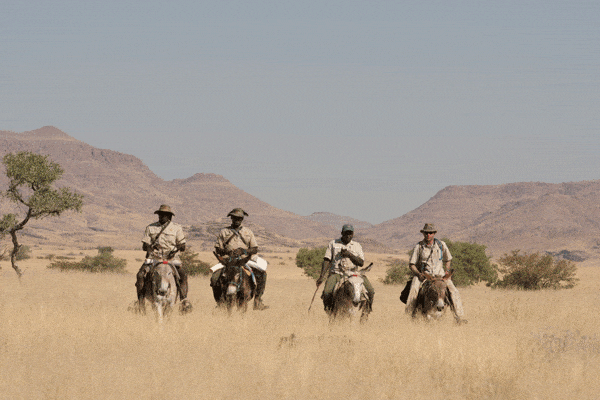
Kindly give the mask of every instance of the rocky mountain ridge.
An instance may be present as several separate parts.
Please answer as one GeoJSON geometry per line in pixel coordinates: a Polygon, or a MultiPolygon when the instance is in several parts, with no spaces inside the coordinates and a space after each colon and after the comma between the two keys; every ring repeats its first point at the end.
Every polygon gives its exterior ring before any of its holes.
{"type": "MultiPolygon", "coordinates": [[[[339,235],[339,227],[345,223],[355,224],[357,239],[365,244],[366,251],[395,251],[403,254],[422,238],[419,232],[425,222],[436,223],[439,237],[485,244],[493,257],[514,249],[555,253],[574,252],[585,257],[600,257],[600,180],[554,184],[535,182],[526,182],[484,186],[448,186],[437,193],[427,202],[406,214],[377,225],[330,213],[318,212],[306,217],[276,208],[237,188],[224,177],[209,172],[196,174],[188,178],[166,181],[157,176],[137,157],[111,150],[96,148],[74,138],[54,127],[45,127],[33,131],[21,133],[0,131],[0,157],[9,152],[28,151],[46,155],[62,166],[65,172],[57,186],[68,186],[85,196],[82,214],[68,213],[61,217],[30,222],[23,232],[32,242],[62,244],[89,248],[101,245],[111,245],[117,247],[138,247],[144,227],[155,220],[153,213],[160,204],[167,203],[176,211],[175,221],[185,226],[197,246],[209,246],[214,238],[214,229],[227,224],[226,214],[234,207],[243,207],[250,215],[246,222],[256,231],[260,241],[271,246],[291,247],[325,245],[327,241],[339,235]]],[[[0,213],[10,212],[13,206],[4,199],[0,199],[0,213]]],[[[0,165],[0,191],[7,183],[4,167],[0,165]]]]}

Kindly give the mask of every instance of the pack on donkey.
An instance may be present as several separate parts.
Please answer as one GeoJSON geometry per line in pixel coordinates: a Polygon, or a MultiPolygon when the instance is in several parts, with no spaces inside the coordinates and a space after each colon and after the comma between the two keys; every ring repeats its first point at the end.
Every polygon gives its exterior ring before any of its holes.
{"type": "Polygon", "coordinates": [[[415,275],[404,290],[409,292],[406,299],[401,296],[401,300],[406,300],[406,312],[414,318],[420,312],[430,315],[440,315],[440,313],[430,314],[431,308],[424,301],[435,298],[437,311],[442,311],[444,304],[440,304],[437,300],[444,300],[450,307],[457,323],[464,323],[468,322],[463,317],[464,313],[461,298],[451,279],[452,273],[450,266],[452,256],[445,242],[434,237],[437,231],[434,225],[430,223],[426,223],[421,231],[424,239],[416,244],[409,262],[409,268],[415,275]],[[423,292],[423,288],[427,289],[427,293],[423,292]]]}
{"type": "Polygon", "coordinates": [[[266,287],[267,271],[267,261],[257,256],[258,250],[258,245],[253,233],[248,227],[242,226],[243,218],[249,214],[240,208],[235,208],[227,214],[231,219],[231,226],[221,229],[214,246],[214,254],[220,262],[211,268],[212,274],[210,282],[214,298],[218,305],[226,303],[228,288],[230,292],[237,285],[239,302],[243,303],[247,296],[242,286],[243,280],[243,274],[248,274],[251,278],[252,293],[250,297],[254,297],[254,310],[264,310],[269,307],[263,303],[262,298],[266,287]],[[229,267],[235,267],[239,269],[235,284],[230,285],[233,281],[226,276],[229,267]]]}
{"type": "Polygon", "coordinates": [[[352,303],[359,303],[362,312],[361,319],[364,320],[371,311],[374,298],[374,289],[365,274],[372,266],[359,270],[364,264],[364,255],[361,245],[353,240],[354,228],[351,224],[345,224],[342,228],[341,237],[330,242],[327,247],[322,265],[321,273],[316,283],[318,288],[325,279],[325,284],[322,295],[324,309],[330,316],[335,317],[341,310],[341,301],[343,297],[335,294],[341,293],[340,288],[349,293],[352,289],[352,303]]]}
{"type": "Polygon", "coordinates": [[[170,265],[174,275],[177,288],[177,292],[181,301],[180,311],[184,313],[188,312],[192,310],[192,306],[187,297],[188,293],[187,275],[183,267],[178,253],[185,251],[186,245],[186,240],[181,226],[171,221],[174,215],[170,206],[163,204],[154,213],[158,215],[158,221],[147,226],[142,241],[143,250],[147,253],[144,261],[137,274],[136,284],[138,303],[138,310],[145,311],[145,298],[151,294],[153,282],[151,273],[157,264],[165,262],[170,265]]]}

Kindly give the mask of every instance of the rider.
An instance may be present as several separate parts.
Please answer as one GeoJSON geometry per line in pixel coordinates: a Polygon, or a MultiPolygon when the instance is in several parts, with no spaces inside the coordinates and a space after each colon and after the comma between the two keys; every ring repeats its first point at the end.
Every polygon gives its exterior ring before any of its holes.
{"type": "Polygon", "coordinates": [[[171,259],[171,263],[176,267],[179,278],[178,281],[178,288],[181,301],[181,311],[186,312],[191,311],[192,306],[187,298],[188,288],[187,275],[185,271],[182,267],[178,252],[185,252],[186,244],[186,240],[181,226],[171,221],[174,214],[168,205],[163,204],[154,213],[158,215],[158,221],[147,226],[142,241],[143,246],[142,248],[146,253],[146,259],[137,274],[136,286],[139,305],[143,302],[144,296],[144,280],[152,265],[153,258],[162,259],[160,258],[171,259]]]}
{"type": "MultiPolygon", "coordinates": [[[[332,310],[334,289],[345,271],[354,271],[359,267],[364,266],[364,254],[361,246],[358,242],[353,241],[354,229],[349,223],[342,226],[341,238],[333,240],[329,243],[323,260],[321,273],[316,283],[318,288],[328,274],[325,284],[322,295],[324,307],[326,311],[332,310]]],[[[369,298],[368,305],[371,311],[375,292],[367,277],[363,275],[364,286],[368,293],[369,298]]]]}
{"type": "MultiPolygon", "coordinates": [[[[436,277],[442,277],[449,270],[452,257],[448,248],[445,242],[434,238],[437,231],[434,225],[430,223],[426,223],[420,232],[423,234],[424,239],[415,246],[409,262],[409,268],[415,275],[412,280],[405,310],[407,314],[413,315],[416,308],[416,302],[421,284],[425,279],[424,272],[436,277]]],[[[460,296],[456,288],[451,279],[447,279],[447,287],[450,295],[451,305],[457,323],[465,323],[468,321],[462,318],[464,313],[460,296]]]]}
{"type": "MultiPolygon", "coordinates": [[[[245,265],[252,268],[256,281],[256,285],[254,299],[254,310],[264,310],[270,307],[262,303],[262,296],[265,290],[267,277],[266,268],[266,262],[257,256],[258,250],[258,244],[252,231],[248,228],[242,225],[244,217],[249,215],[242,208],[234,208],[227,216],[231,218],[231,226],[221,229],[214,246],[217,257],[238,257],[242,256],[250,259],[245,265]]],[[[221,295],[221,288],[218,284],[222,271],[221,263],[214,267],[210,285],[213,290],[213,294],[216,301],[219,302],[221,295]]]]}

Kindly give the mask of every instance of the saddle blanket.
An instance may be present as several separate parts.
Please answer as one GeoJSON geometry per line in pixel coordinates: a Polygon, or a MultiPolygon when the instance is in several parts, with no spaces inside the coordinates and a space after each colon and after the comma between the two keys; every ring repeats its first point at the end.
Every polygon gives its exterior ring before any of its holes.
{"type": "MultiPolygon", "coordinates": [[[[256,261],[249,260],[246,264],[246,266],[262,271],[266,271],[267,270],[268,262],[262,258],[258,256],[256,261]]],[[[210,268],[210,269],[213,273],[219,270],[220,269],[224,268],[224,264],[219,263],[210,268]]]]}

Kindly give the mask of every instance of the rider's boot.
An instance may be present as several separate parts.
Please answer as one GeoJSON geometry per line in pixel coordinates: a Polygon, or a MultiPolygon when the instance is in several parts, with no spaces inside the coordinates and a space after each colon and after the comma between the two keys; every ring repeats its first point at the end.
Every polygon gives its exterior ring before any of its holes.
{"type": "Polygon", "coordinates": [[[193,307],[189,300],[187,299],[188,289],[187,275],[183,269],[179,267],[177,268],[179,275],[179,284],[178,286],[179,296],[181,300],[180,310],[181,314],[191,312],[193,307]]]}
{"type": "Polygon", "coordinates": [[[371,293],[369,297],[370,297],[368,303],[367,301],[368,312],[372,312],[373,309],[374,293],[371,293]]]}
{"type": "Polygon", "coordinates": [[[253,270],[256,280],[256,290],[254,298],[254,310],[264,310],[270,307],[262,303],[262,296],[265,290],[266,286],[266,280],[267,276],[265,271],[253,270]]]}
{"type": "Polygon", "coordinates": [[[137,297],[138,300],[136,305],[138,309],[138,311],[142,311],[144,307],[144,284],[146,272],[144,264],[138,272],[136,276],[136,284],[135,282],[137,297]]]}

